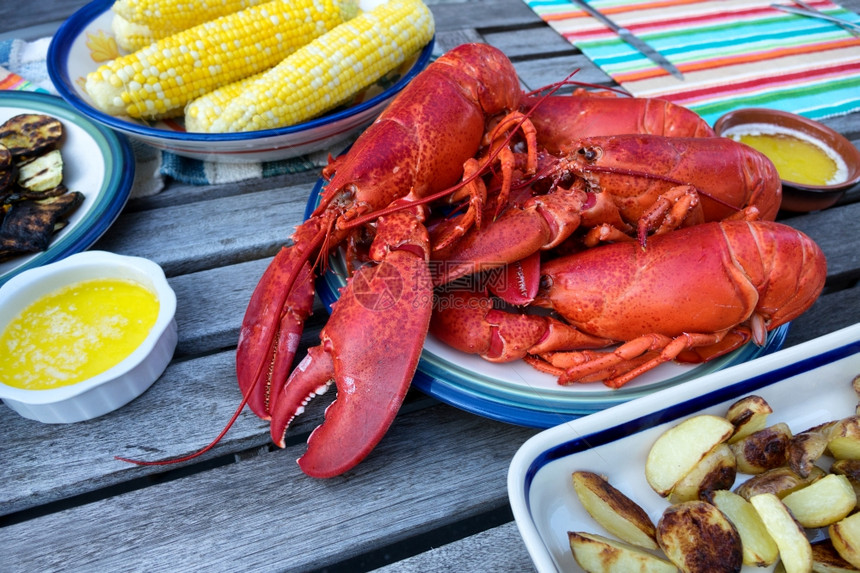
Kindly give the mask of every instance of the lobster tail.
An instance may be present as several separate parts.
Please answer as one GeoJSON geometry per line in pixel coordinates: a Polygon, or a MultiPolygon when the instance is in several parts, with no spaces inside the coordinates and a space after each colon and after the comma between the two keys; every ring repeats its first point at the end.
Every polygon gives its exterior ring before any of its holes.
{"type": "Polygon", "coordinates": [[[772,222],[760,221],[755,223],[739,222],[726,222],[721,225],[732,256],[742,268],[759,293],[759,299],[755,312],[762,320],[767,330],[771,330],[796,318],[810,307],[818,297],[823,289],[826,277],[826,259],[819,246],[805,234],[788,226],[772,222]]]}

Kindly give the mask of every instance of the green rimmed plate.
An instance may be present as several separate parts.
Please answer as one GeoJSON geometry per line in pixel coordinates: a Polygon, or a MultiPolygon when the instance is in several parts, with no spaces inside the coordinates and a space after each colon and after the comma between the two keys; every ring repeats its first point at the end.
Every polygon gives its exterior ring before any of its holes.
{"type": "Polygon", "coordinates": [[[18,273],[61,259],[88,248],[105,232],[116,219],[129,197],[134,177],[134,158],[129,143],[125,138],[81,115],[58,97],[46,93],[15,91],[0,91],[0,123],[16,115],[24,113],[43,113],[59,119],[64,124],[65,136],[59,145],[64,159],[64,182],[70,191],[80,191],[86,198],[69,219],[68,225],[55,234],[47,250],[37,253],[16,257],[0,263],[0,286],[18,273]]]}

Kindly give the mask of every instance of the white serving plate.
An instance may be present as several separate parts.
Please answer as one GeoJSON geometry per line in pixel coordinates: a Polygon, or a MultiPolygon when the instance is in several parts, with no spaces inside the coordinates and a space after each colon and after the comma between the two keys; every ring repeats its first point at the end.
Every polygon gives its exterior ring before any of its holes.
{"type": "Polygon", "coordinates": [[[82,86],[84,77],[106,61],[120,55],[111,27],[113,0],[95,0],[74,13],[59,29],[52,39],[47,56],[47,66],[50,78],[59,93],[68,103],[93,120],[157,148],[195,159],[231,163],[272,161],[294,157],[325,149],[358,133],[368,125],[403,87],[429,63],[434,43],[430,41],[417,56],[357,96],[353,105],[333,111],[318,118],[289,127],[251,132],[218,134],[187,133],[180,119],[150,123],[127,117],[115,117],[104,113],[95,108],[82,86]]]}
{"type": "MultiPolygon", "coordinates": [[[[774,411],[768,423],[786,422],[795,433],[825,421],[853,415],[858,398],[850,383],[860,372],[860,323],[831,334],[774,353],[543,431],[526,442],[514,455],[508,473],[509,499],[518,528],[538,571],[542,573],[582,571],[571,555],[567,531],[586,531],[608,535],[583,509],[573,489],[571,475],[575,470],[589,470],[606,476],[613,485],[642,506],[656,524],[668,504],[651,489],[644,478],[644,462],[651,445],[662,432],[690,416],[701,413],[724,415],[728,406],[741,397],[756,393],[766,399],[774,411]]],[[[770,571],[764,568],[745,567],[743,571],[770,571]]]]}
{"type": "Polygon", "coordinates": [[[70,191],[78,191],[84,194],[84,201],[69,218],[67,225],[54,235],[46,251],[18,256],[0,263],[0,285],[22,271],[55,261],[88,248],[106,231],[119,215],[127,201],[133,184],[135,163],[131,149],[126,138],[84,117],[56,96],[41,93],[18,91],[0,91],[0,125],[13,116],[24,113],[40,113],[55,117],[63,123],[65,135],[59,146],[64,160],[64,183],[70,191]]]}

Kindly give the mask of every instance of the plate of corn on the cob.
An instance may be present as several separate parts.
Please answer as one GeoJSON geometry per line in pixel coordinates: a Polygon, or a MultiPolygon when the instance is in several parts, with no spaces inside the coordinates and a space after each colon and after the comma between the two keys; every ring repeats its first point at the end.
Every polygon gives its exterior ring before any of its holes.
{"type": "Polygon", "coordinates": [[[323,150],[354,136],[370,124],[396,94],[431,61],[435,28],[432,14],[422,0],[228,0],[202,3],[190,11],[175,0],[95,0],[72,15],[57,31],[48,50],[48,72],[59,94],[82,114],[125,135],[179,155],[203,160],[237,163],[279,160],[323,150]]]}

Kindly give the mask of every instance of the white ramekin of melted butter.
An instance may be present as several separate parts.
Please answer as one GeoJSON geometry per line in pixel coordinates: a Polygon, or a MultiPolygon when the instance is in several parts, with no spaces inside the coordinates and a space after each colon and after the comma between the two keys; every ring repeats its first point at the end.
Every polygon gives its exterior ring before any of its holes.
{"type": "Polygon", "coordinates": [[[63,260],[18,274],[0,288],[0,396],[7,405],[24,417],[48,423],[67,423],[95,418],[123,406],[144,392],[163,372],[173,355],[177,340],[177,329],[175,320],[176,298],[159,266],[150,260],[97,251],[74,254],[63,260]]]}

